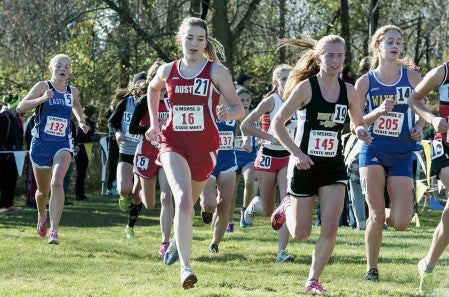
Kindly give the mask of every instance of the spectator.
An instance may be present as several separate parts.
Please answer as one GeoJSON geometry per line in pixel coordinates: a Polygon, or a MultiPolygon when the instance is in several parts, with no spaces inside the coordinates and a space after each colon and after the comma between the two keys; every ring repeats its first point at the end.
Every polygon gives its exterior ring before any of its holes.
{"type": "Polygon", "coordinates": [[[19,96],[16,94],[9,94],[3,97],[3,101],[4,105],[0,113],[0,193],[0,210],[2,212],[15,210],[17,209],[14,205],[14,195],[16,187],[18,174],[14,154],[10,151],[15,151],[22,150],[23,140],[23,126],[22,121],[17,114],[16,107],[20,100],[19,96]]]}
{"type": "Polygon", "coordinates": [[[352,73],[351,66],[349,65],[345,65],[342,70],[340,77],[342,80],[353,85],[355,84],[355,80],[353,76],[353,71],[352,73]]]}
{"type": "Polygon", "coordinates": [[[237,78],[236,83],[237,81],[236,89],[243,87],[248,89],[249,87],[250,79],[251,81],[252,77],[244,73],[241,73],[237,78]]]}
{"type": "MultiPolygon", "coordinates": [[[[35,194],[37,187],[32,167],[32,163],[30,158],[30,154],[28,152],[25,159],[25,181],[26,203],[26,207],[32,208],[36,208],[35,194]]],[[[30,149],[32,136],[31,131],[34,125],[35,113],[28,119],[26,126],[24,138],[26,144],[26,148],[29,152],[30,149]]]]}
{"type": "Polygon", "coordinates": [[[75,162],[77,171],[75,188],[76,200],[78,201],[87,200],[88,198],[85,194],[85,179],[89,162],[89,157],[87,153],[86,147],[86,143],[97,142],[99,141],[99,135],[95,133],[96,126],[97,120],[97,108],[91,105],[89,105],[84,108],[85,122],[90,128],[88,132],[84,133],[80,127],[77,128],[76,133],[75,162]]]}

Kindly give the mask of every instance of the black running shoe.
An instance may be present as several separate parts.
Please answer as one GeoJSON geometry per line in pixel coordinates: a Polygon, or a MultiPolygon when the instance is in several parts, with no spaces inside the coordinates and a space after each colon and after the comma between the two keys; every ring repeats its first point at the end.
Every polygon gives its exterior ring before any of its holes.
{"type": "Polygon", "coordinates": [[[217,244],[211,244],[209,248],[209,253],[219,253],[219,249],[217,244]]]}
{"type": "Polygon", "coordinates": [[[201,214],[202,219],[205,224],[210,224],[212,222],[213,214],[213,213],[202,211],[201,214]]]}
{"type": "Polygon", "coordinates": [[[379,277],[378,274],[378,269],[376,268],[370,268],[366,273],[365,277],[365,281],[370,282],[377,282],[379,277]]]}

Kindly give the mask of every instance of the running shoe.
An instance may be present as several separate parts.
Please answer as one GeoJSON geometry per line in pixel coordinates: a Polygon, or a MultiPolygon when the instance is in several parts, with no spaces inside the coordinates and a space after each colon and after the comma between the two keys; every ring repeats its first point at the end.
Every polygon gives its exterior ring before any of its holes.
{"type": "Polygon", "coordinates": [[[168,265],[172,265],[174,263],[178,260],[179,256],[177,249],[176,242],[174,238],[173,238],[170,243],[170,244],[165,253],[164,258],[164,263],[168,265]]]}
{"type": "Polygon", "coordinates": [[[202,221],[206,224],[210,224],[212,221],[213,217],[213,213],[202,211],[201,212],[202,221]]]}
{"type": "Polygon", "coordinates": [[[310,280],[306,281],[305,287],[305,292],[308,293],[316,295],[327,295],[328,293],[318,281],[319,280],[312,279],[314,280],[310,280]]]}
{"type": "Polygon", "coordinates": [[[125,229],[125,233],[128,240],[129,239],[131,240],[136,238],[135,235],[134,231],[132,227],[127,226],[125,229]]]}
{"type": "Polygon", "coordinates": [[[211,244],[209,248],[209,253],[215,253],[213,254],[218,253],[219,253],[219,249],[217,244],[211,244]]]}
{"type": "Polygon", "coordinates": [[[252,225],[253,224],[248,224],[245,219],[245,210],[243,209],[241,209],[240,225],[240,227],[245,228],[252,225]]]}
{"type": "Polygon", "coordinates": [[[276,262],[278,263],[293,262],[295,258],[294,257],[293,255],[289,254],[288,253],[286,250],[281,250],[278,254],[276,258],[276,262]]]}
{"type": "Polygon", "coordinates": [[[59,243],[58,235],[56,230],[55,229],[51,229],[49,235],[48,240],[48,244],[54,244],[58,245],[59,243]]]}
{"type": "Polygon", "coordinates": [[[161,257],[164,258],[166,252],[169,246],[169,243],[167,242],[163,242],[165,243],[161,243],[159,250],[159,255],[163,256],[161,257]]]}
{"type": "Polygon", "coordinates": [[[125,196],[121,196],[120,195],[118,204],[120,209],[121,210],[125,212],[127,208],[127,207],[129,204],[129,199],[127,195],[125,196]]]}
{"type": "Polygon", "coordinates": [[[181,266],[181,284],[184,289],[189,289],[194,287],[194,286],[197,282],[197,278],[192,271],[191,268],[182,268],[181,266]]]}
{"type": "Polygon", "coordinates": [[[40,217],[38,214],[37,229],[37,234],[38,232],[39,236],[44,237],[47,235],[47,227],[46,223],[47,219],[47,216],[43,217],[40,217]]]}
{"type": "Polygon", "coordinates": [[[274,211],[271,216],[271,220],[272,228],[275,230],[279,230],[285,222],[286,220],[286,216],[285,209],[289,204],[290,206],[290,196],[286,195],[283,199],[281,203],[274,211]]]}
{"type": "Polygon", "coordinates": [[[247,225],[250,226],[252,225],[253,221],[252,215],[253,216],[258,214],[262,212],[263,207],[262,204],[262,200],[260,196],[255,196],[251,201],[247,208],[246,209],[244,215],[244,219],[247,225]]]}
{"type": "Polygon", "coordinates": [[[234,231],[234,222],[229,222],[227,226],[226,231],[228,233],[233,233],[234,231]]]}
{"type": "Polygon", "coordinates": [[[366,273],[365,277],[365,281],[370,282],[377,282],[379,277],[378,270],[377,268],[370,268],[366,273]]]}
{"type": "Polygon", "coordinates": [[[433,271],[429,271],[429,270],[424,258],[419,261],[418,266],[418,270],[420,274],[420,283],[419,290],[421,294],[430,295],[434,295],[435,283],[433,271]]]}

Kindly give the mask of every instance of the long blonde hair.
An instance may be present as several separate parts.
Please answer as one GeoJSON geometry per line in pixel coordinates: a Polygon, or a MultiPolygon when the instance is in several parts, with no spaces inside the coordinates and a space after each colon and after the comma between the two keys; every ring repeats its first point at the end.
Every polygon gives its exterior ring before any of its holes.
{"type": "Polygon", "coordinates": [[[316,56],[323,54],[326,46],[332,44],[342,44],[345,49],[345,41],[342,37],[335,35],[327,35],[317,41],[311,38],[293,39],[282,39],[279,44],[279,48],[281,47],[288,46],[301,47],[306,49],[294,67],[290,72],[284,91],[283,96],[284,99],[288,97],[298,83],[310,77],[319,73],[320,67],[316,62],[316,56]]]}
{"type": "MultiPolygon", "coordinates": [[[[272,75],[272,81],[279,81],[281,73],[286,70],[287,70],[291,71],[292,67],[290,65],[286,64],[278,64],[274,69],[272,75]]],[[[279,88],[278,84],[274,84],[274,82],[272,88],[264,97],[268,97],[273,94],[273,93],[278,92],[279,88]]],[[[278,94],[281,96],[282,96],[282,94],[278,94]]]]}
{"type": "Polygon", "coordinates": [[[67,58],[69,62],[71,67],[71,60],[69,56],[65,54],[58,54],[56,55],[51,58],[48,66],[49,68],[54,66],[55,65],[57,60],[61,58],[67,58]]]}
{"type": "Polygon", "coordinates": [[[203,54],[207,58],[216,62],[225,61],[225,54],[223,45],[219,41],[214,38],[209,36],[207,23],[203,20],[199,18],[193,17],[184,18],[179,27],[177,35],[178,39],[181,36],[186,27],[191,26],[197,26],[202,28],[206,31],[206,36],[207,44],[203,54]]]}
{"type": "MultiPolygon", "coordinates": [[[[370,70],[376,69],[379,65],[379,61],[380,57],[376,46],[381,42],[384,36],[388,31],[393,30],[397,31],[403,37],[403,32],[401,28],[397,26],[389,24],[378,28],[372,36],[370,42],[369,47],[369,51],[372,55],[371,59],[370,70]]],[[[398,64],[405,67],[409,69],[415,69],[417,68],[415,64],[411,58],[407,56],[403,58],[398,60],[398,64]]]]}

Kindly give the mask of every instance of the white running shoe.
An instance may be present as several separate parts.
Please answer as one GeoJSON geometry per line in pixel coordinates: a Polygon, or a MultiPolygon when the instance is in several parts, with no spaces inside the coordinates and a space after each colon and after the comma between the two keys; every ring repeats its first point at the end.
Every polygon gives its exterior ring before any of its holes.
{"type": "Polygon", "coordinates": [[[244,216],[244,219],[247,225],[252,225],[253,219],[252,221],[252,216],[262,213],[263,209],[262,202],[262,198],[259,196],[255,196],[251,201],[247,208],[246,208],[244,216]]]}
{"type": "Polygon", "coordinates": [[[293,255],[289,254],[288,253],[286,250],[281,250],[278,254],[276,260],[277,263],[293,262],[295,259],[293,255]]]}
{"type": "Polygon", "coordinates": [[[434,276],[433,272],[428,272],[428,267],[425,261],[425,257],[419,261],[418,266],[418,270],[420,274],[420,283],[419,290],[421,294],[428,295],[432,295],[434,294],[435,284],[434,276]]]}

